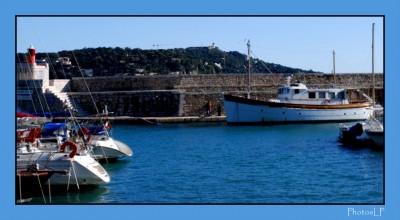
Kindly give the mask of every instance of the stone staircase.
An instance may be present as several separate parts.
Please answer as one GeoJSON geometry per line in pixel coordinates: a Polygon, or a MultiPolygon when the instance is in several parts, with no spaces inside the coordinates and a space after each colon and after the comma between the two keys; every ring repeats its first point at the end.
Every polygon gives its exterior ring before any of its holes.
{"type": "MultiPolygon", "coordinates": [[[[91,115],[86,109],[77,102],[70,98],[69,99],[72,107],[71,108],[76,112],[76,116],[87,116],[91,115]]],[[[70,97],[69,95],[68,97],[70,97]]]]}
{"type": "Polygon", "coordinates": [[[60,100],[64,105],[73,111],[75,111],[77,116],[84,116],[91,115],[85,109],[76,102],[75,102],[72,100],[71,99],[67,92],[63,92],[59,91],[53,87],[49,87],[47,91],[48,92],[52,94],[60,100]]]}

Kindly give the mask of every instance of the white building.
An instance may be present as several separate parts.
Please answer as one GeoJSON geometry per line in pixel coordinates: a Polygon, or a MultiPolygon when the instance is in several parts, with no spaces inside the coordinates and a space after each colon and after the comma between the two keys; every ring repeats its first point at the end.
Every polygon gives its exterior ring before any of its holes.
{"type": "Polygon", "coordinates": [[[35,58],[35,50],[32,45],[28,50],[28,54],[27,63],[17,63],[16,68],[16,70],[17,80],[26,81],[28,85],[28,80],[29,81],[33,81],[33,83],[29,83],[34,85],[31,85],[37,88],[41,88],[43,93],[49,88],[49,67],[48,63],[36,63],[35,58]]]}
{"type": "Polygon", "coordinates": [[[32,45],[28,50],[27,63],[16,63],[17,87],[17,101],[21,104],[25,106],[32,105],[32,100],[39,100],[39,97],[45,97],[45,95],[52,94],[58,98],[62,102],[66,102],[68,107],[72,107],[71,101],[70,101],[67,93],[70,89],[70,80],[66,79],[57,79],[49,80],[49,64],[45,62],[41,62],[37,63],[35,56],[35,50],[32,45]],[[37,99],[33,99],[34,96],[37,99]]]}

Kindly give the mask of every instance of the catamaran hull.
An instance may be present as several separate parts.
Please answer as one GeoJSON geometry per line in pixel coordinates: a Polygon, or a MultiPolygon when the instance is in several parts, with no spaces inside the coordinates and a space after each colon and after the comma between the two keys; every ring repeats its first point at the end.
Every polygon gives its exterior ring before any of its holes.
{"type": "Polygon", "coordinates": [[[293,105],[284,106],[280,103],[275,103],[253,100],[237,97],[223,95],[224,107],[226,115],[226,120],[228,124],[249,124],[258,123],[262,124],[287,123],[307,123],[326,122],[349,121],[353,121],[364,120],[370,117],[372,113],[372,108],[368,105],[359,107],[349,108],[330,107],[328,106],[316,106],[313,108],[310,106],[306,106],[305,108],[297,107],[293,105]]]}

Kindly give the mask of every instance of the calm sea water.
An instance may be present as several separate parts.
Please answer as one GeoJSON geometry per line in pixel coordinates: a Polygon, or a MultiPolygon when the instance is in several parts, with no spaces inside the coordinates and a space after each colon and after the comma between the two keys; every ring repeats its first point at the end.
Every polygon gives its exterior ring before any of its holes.
{"type": "MultiPolygon", "coordinates": [[[[104,165],[111,177],[111,183],[78,192],[60,193],[53,192],[52,203],[96,203],[119,204],[155,203],[160,204],[181,203],[211,204],[230,203],[262,204],[331,203],[384,203],[383,169],[384,153],[367,148],[355,150],[344,147],[337,142],[338,132],[338,124],[309,124],[262,126],[228,126],[222,124],[182,124],[149,126],[113,125],[112,137],[127,144],[134,149],[134,156],[104,165]]],[[[43,203],[43,198],[37,197],[31,203],[43,203]]]]}

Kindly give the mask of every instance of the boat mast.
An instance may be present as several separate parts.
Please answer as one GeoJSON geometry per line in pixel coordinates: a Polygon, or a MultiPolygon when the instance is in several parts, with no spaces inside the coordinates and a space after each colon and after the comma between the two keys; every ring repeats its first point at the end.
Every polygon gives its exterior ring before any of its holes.
{"type": "Polygon", "coordinates": [[[336,78],[335,63],[335,52],[333,49],[333,73],[334,83],[334,87],[336,87],[336,78]]]}
{"type": "Polygon", "coordinates": [[[373,23],[372,26],[372,90],[373,88],[372,94],[373,102],[373,106],[375,106],[375,84],[374,67],[374,29],[375,23],[373,23]]]}
{"type": "Polygon", "coordinates": [[[247,98],[250,99],[250,81],[251,65],[250,49],[250,41],[249,39],[247,43],[248,51],[248,91],[247,98]]]}

